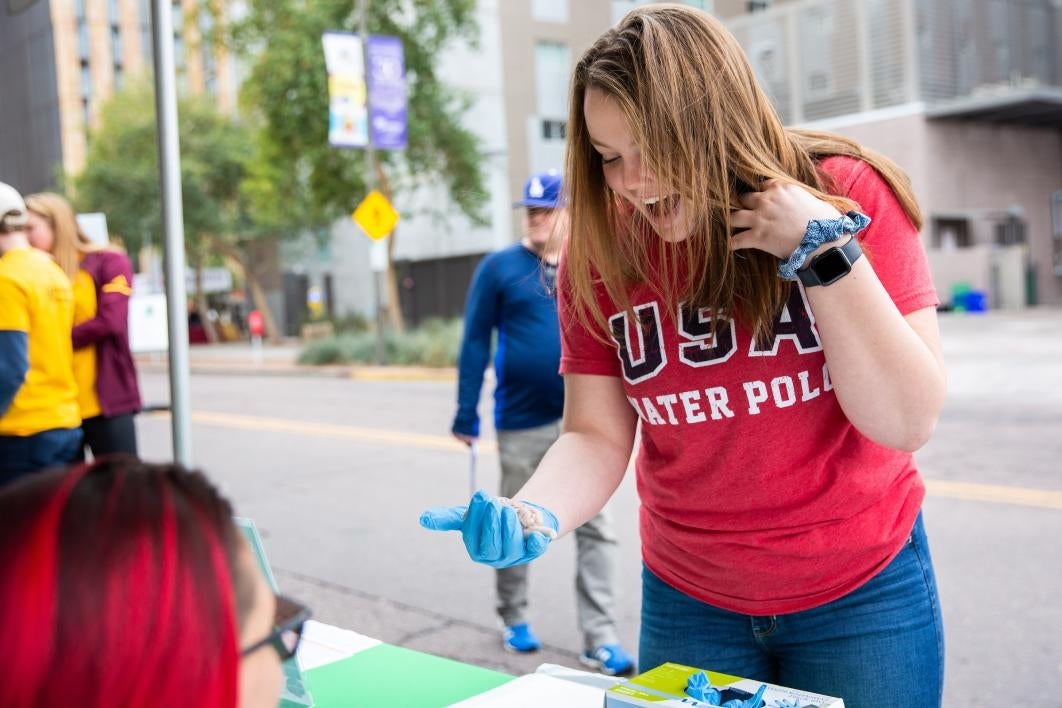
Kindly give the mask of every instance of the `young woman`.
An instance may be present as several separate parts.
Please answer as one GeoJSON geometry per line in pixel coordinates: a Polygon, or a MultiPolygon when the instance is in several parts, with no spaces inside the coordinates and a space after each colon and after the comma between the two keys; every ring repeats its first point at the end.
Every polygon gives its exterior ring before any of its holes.
{"type": "Polygon", "coordinates": [[[944,632],[920,508],[925,490],[912,456],[933,431],[946,393],[933,288],[919,236],[920,214],[905,176],[889,161],[841,137],[784,129],[735,39],[712,16],[680,5],[652,5],[634,10],[586,51],[574,70],[567,160],[571,235],[561,273],[560,302],[566,396],[563,433],[514,502],[477,493],[469,506],[428,510],[421,523],[432,529],[460,529],[472,558],[495,566],[524,562],[544,552],[554,534],[570,531],[597,512],[621,482],[641,420],[637,472],[644,565],[640,665],[645,670],[669,660],[841,697],[853,708],[941,704],[944,632]]]}
{"type": "Polygon", "coordinates": [[[84,442],[95,457],[118,452],[137,454],[137,445],[134,416],[142,408],[135,367],[129,345],[128,320],[128,304],[132,289],[132,266],[125,254],[115,249],[95,245],[80,231],[71,205],[60,195],[41,192],[26,198],[29,215],[28,235],[34,247],[51,253],[73,283],[75,300],[73,337],[75,378],[78,384],[84,442]]]}
{"type": "Polygon", "coordinates": [[[8,680],[0,681],[0,705],[10,708],[108,708],[182,708],[193,705],[214,708],[275,708],[283,680],[281,661],[293,655],[309,611],[287,599],[274,597],[250,549],[234,525],[231,506],[201,474],[172,465],[149,465],[119,454],[90,466],[48,472],[23,479],[0,491],[0,622],[6,637],[0,644],[0,663],[8,680]]]}

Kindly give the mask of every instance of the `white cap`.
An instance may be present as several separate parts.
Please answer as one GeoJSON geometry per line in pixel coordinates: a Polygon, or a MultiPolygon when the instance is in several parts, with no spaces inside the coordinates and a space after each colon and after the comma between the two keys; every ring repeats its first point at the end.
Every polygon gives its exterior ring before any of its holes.
{"type": "Polygon", "coordinates": [[[0,182],[0,227],[5,231],[22,229],[26,226],[28,221],[26,205],[20,193],[8,184],[0,182]]]}

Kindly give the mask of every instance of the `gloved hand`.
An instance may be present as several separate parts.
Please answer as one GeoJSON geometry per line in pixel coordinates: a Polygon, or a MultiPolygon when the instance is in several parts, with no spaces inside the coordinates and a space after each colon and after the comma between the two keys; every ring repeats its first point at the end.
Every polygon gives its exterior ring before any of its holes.
{"type": "Polygon", "coordinates": [[[485,490],[478,490],[472,497],[468,506],[436,507],[426,510],[420,517],[420,525],[426,529],[442,531],[460,530],[467,550],[472,560],[498,568],[504,568],[529,562],[543,553],[559,530],[559,523],[555,515],[543,507],[530,502],[491,497],[485,490]]]}

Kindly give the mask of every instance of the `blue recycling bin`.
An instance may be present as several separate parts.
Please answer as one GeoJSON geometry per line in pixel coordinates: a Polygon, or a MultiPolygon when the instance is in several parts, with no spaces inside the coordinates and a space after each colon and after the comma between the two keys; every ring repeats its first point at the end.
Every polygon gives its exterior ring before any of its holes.
{"type": "Polygon", "coordinates": [[[987,301],[987,294],[981,290],[970,290],[963,295],[964,304],[964,308],[967,312],[976,313],[982,313],[986,312],[988,308],[987,301]]]}

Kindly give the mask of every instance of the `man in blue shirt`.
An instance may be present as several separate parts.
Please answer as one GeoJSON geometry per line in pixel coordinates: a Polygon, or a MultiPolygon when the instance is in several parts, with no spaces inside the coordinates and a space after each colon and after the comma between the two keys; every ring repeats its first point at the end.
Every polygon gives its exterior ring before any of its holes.
{"type": "MultiPolygon", "coordinates": [[[[463,337],[459,360],[458,406],[451,432],[460,440],[471,446],[479,436],[478,404],[495,328],[499,332],[494,367],[496,381],[494,414],[501,468],[501,496],[512,498],[531,476],[551,444],[559,437],[563,402],[563,378],[559,375],[560,341],[554,286],[561,234],[553,234],[561,213],[561,176],[553,171],[534,175],[525,184],[523,199],[515,205],[526,209],[521,242],[485,257],[475,272],[467,297],[463,337]]],[[[633,670],[633,662],[619,642],[613,617],[613,583],[616,540],[608,514],[604,511],[575,531],[577,547],[577,609],[584,640],[583,662],[608,674],[623,674],[633,670]]],[[[503,639],[506,650],[531,653],[541,645],[526,621],[528,565],[497,570],[498,612],[505,627],[503,639]]]]}

